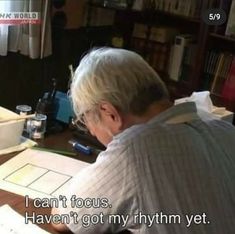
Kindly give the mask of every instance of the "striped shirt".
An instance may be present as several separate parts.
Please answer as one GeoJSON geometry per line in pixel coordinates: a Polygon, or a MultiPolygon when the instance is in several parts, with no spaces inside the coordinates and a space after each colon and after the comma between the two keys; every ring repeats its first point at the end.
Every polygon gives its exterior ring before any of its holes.
{"type": "Polygon", "coordinates": [[[95,162],[83,170],[74,178],[68,193],[68,199],[73,201],[72,205],[61,209],[61,213],[70,214],[71,218],[68,227],[75,233],[103,233],[110,232],[115,233],[128,228],[132,233],[149,234],[184,234],[188,233],[197,234],[235,234],[235,128],[228,123],[218,120],[203,121],[197,116],[195,105],[191,103],[184,103],[170,108],[156,116],[147,123],[133,126],[116,135],[105,151],[100,154],[95,162]],[[76,213],[76,219],[71,212],[76,213]],[[77,204],[73,205],[76,200],[77,204]]]}

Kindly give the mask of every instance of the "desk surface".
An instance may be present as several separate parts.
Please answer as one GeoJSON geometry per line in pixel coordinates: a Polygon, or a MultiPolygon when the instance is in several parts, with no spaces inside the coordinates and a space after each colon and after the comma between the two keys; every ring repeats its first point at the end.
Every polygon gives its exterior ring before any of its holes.
{"type": "MultiPolygon", "coordinates": [[[[2,190],[0,190],[0,205],[7,204],[8,204],[14,209],[21,214],[24,215],[26,211],[30,213],[33,211],[37,213],[38,214],[50,214],[50,209],[44,208],[37,208],[36,210],[31,201],[28,208],[25,208],[25,203],[24,198],[25,197],[2,190]]],[[[73,151],[72,147],[68,142],[73,136],[72,137],[72,132],[68,130],[64,131],[64,132],[48,136],[44,139],[39,141],[38,140],[39,146],[52,149],[59,149],[69,151],[73,151]]],[[[77,154],[74,158],[91,163],[95,161],[96,157],[96,155],[84,155],[80,153],[77,153],[77,154]]],[[[11,153],[13,154],[9,154],[0,156],[0,165],[2,164],[16,155],[18,153],[11,153]]],[[[59,233],[52,228],[50,224],[43,224],[38,226],[54,234],[55,234],[59,233]]]]}
{"type": "MultiPolygon", "coordinates": [[[[31,201],[28,208],[25,208],[25,203],[24,198],[25,197],[2,190],[0,190],[0,205],[7,204],[11,205],[10,206],[21,214],[24,215],[26,211],[30,213],[34,211],[38,214],[50,214],[50,209],[48,208],[38,208],[36,210],[31,201]]],[[[68,142],[73,136],[72,137],[72,132],[68,130],[65,131],[57,134],[47,136],[45,139],[38,141],[39,146],[46,148],[54,149],[58,150],[59,149],[72,152],[73,151],[72,147],[68,142]]],[[[76,153],[78,154],[74,157],[77,158],[77,159],[91,163],[95,161],[96,157],[96,155],[84,155],[80,153],[76,153]]],[[[0,156],[0,164],[2,164],[16,155],[18,153],[13,153],[9,154],[0,156]]],[[[55,234],[59,233],[52,228],[50,224],[43,224],[38,226],[54,234],[55,234]]]]}
{"type": "MultiPolygon", "coordinates": [[[[25,203],[24,198],[25,197],[2,190],[0,190],[0,205],[7,204],[8,204],[14,209],[21,214],[24,215],[26,211],[30,213],[33,211],[37,213],[38,214],[50,214],[50,209],[48,208],[38,208],[36,210],[31,201],[28,208],[25,208],[25,203]]],[[[38,142],[41,147],[49,148],[54,149],[61,149],[69,151],[73,150],[70,144],[68,144],[68,139],[69,141],[72,137],[72,133],[68,130],[65,131],[65,132],[49,136],[42,140],[38,142]]],[[[95,155],[88,156],[80,154],[77,154],[77,158],[84,161],[90,162],[94,162],[96,157],[95,155]]],[[[18,153],[10,153],[12,154],[2,155],[0,157],[0,164],[2,164],[16,155],[18,153]]],[[[43,224],[38,226],[54,234],[55,234],[59,233],[52,228],[50,224],[43,224]]]]}

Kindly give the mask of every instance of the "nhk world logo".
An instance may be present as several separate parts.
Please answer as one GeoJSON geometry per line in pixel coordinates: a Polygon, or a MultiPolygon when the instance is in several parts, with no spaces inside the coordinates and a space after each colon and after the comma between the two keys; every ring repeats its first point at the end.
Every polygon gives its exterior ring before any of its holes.
{"type": "Polygon", "coordinates": [[[0,12],[0,24],[14,25],[25,24],[40,24],[41,22],[41,21],[40,17],[39,12],[0,12]]]}

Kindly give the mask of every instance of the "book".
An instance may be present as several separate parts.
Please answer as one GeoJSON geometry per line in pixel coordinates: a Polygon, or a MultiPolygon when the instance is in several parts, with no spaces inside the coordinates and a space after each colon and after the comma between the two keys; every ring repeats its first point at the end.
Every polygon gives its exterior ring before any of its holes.
{"type": "Polygon", "coordinates": [[[211,89],[211,92],[220,96],[222,93],[223,88],[226,80],[228,78],[229,70],[230,70],[233,58],[233,55],[227,52],[222,52],[219,57],[218,65],[217,66],[215,71],[214,78],[211,89]]]}
{"type": "Polygon", "coordinates": [[[192,42],[185,46],[185,48],[182,61],[182,69],[181,73],[180,80],[184,80],[185,81],[189,80],[190,71],[191,71],[195,63],[196,59],[196,52],[198,47],[196,43],[194,42],[192,42]]]}
{"type": "Polygon", "coordinates": [[[159,71],[164,72],[166,71],[167,62],[169,51],[169,45],[165,43],[166,44],[158,43],[154,43],[151,54],[151,59],[150,64],[153,68],[159,72],[159,71]]]}
{"type": "Polygon", "coordinates": [[[229,13],[228,20],[226,28],[225,35],[235,37],[235,0],[233,0],[231,4],[230,10],[229,13]]]}
{"type": "Polygon", "coordinates": [[[164,9],[164,0],[155,0],[155,9],[158,10],[163,11],[164,9]]]}
{"type": "Polygon", "coordinates": [[[189,11],[189,16],[191,17],[195,17],[196,15],[196,10],[198,2],[198,0],[191,0],[191,5],[189,11]]]}
{"type": "Polygon", "coordinates": [[[134,10],[135,10],[139,11],[144,10],[145,6],[145,1],[143,0],[138,0],[134,1],[132,8],[134,10]]]}
{"type": "Polygon", "coordinates": [[[181,75],[182,68],[182,64],[185,47],[191,42],[193,41],[193,36],[190,34],[180,34],[182,35],[178,35],[175,37],[175,41],[174,44],[171,49],[170,56],[169,66],[168,70],[169,78],[175,81],[178,81],[181,75]]]}
{"type": "Polygon", "coordinates": [[[186,1],[182,0],[180,2],[179,0],[177,11],[176,9],[175,13],[180,15],[189,16],[191,6],[191,2],[190,0],[186,1]]]}
{"type": "Polygon", "coordinates": [[[111,10],[112,9],[107,9],[99,8],[91,6],[90,13],[87,9],[86,13],[85,11],[84,22],[85,20],[84,25],[87,25],[92,27],[105,26],[110,26],[114,24],[115,15],[115,11],[111,10]]]}
{"type": "MultiPolygon", "coordinates": [[[[229,12],[232,0],[220,0],[218,6],[218,8],[224,10],[227,16],[228,14],[229,16],[229,12]]],[[[224,24],[220,25],[216,25],[214,28],[214,33],[224,35],[226,27],[226,24],[227,20],[224,24]]]]}
{"type": "Polygon", "coordinates": [[[203,0],[196,0],[196,4],[194,12],[194,17],[200,17],[203,5],[203,0]]]}
{"type": "Polygon", "coordinates": [[[235,56],[233,56],[233,60],[231,65],[229,71],[227,78],[224,84],[222,92],[222,96],[225,100],[230,101],[235,101],[235,56]]]}
{"type": "Polygon", "coordinates": [[[174,14],[182,16],[199,17],[201,16],[202,11],[208,8],[211,8],[211,5],[214,0],[154,0],[154,5],[156,10],[163,11],[174,14]]]}
{"type": "Polygon", "coordinates": [[[132,37],[139,38],[141,38],[146,39],[147,37],[148,28],[146,24],[142,24],[136,23],[135,22],[134,27],[132,34],[132,37]]]}
{"type": "Polygon", "coordinates": [[[219,52],[215,50],[210,50],[207,52],[206,59],[204,69],[204,75],[202,87],[203,90],[209,90],[211,88],[213,79],[215,74],[216,66],[217,68],[219,58],[220,52],[219,52]]]}
{"type": "Polygon", "coordinates": [[[211,89],[211,93],[217,94],[221,93],[219,91],[219,86],[221,87],[220,83],[222,82],[222,72],[225,60],[225,54],[223,53],[222,52],[219,56],[218,62],[216,68],[215,73],[212,84],[211,89]]]}
{"type": "Polygon", "coordinates": [[[146,45],[145,47],[146,42],[145,44],[145,39],[137,38],[132,37],[131,42],[131,49],[135,51],[140,54],[141,54],[144,52],[146,45]]]}

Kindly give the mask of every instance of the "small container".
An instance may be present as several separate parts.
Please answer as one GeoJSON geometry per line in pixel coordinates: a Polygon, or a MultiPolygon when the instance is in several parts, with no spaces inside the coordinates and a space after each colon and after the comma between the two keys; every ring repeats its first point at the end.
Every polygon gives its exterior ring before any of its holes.
{"type": "Polygon", "coordinates": [[[27,115],[31,114],[32,110],[32,107],[27,105],[17,105],[16,108],[16,113],[20,115],[27,115]]]}
{"type": "Polygon", "coordinates": [[[47,116],[42,114],[36,114],[35,117],[32,118],[27,121],[27,131],[29,135],[30,138],[35,139],[40,139],[44,138],[44,135],[46,131],[46,126],[47,116]]]}
{"type": "MultiPolygon", "coordinates": [[[[25,116],[23,115],[28,115],[32,113],[32,107],[28,105],[17,105],[16,108],[15,112],[20,115],[25,116]]],[[[29,120],[25,120],[23,131],[23,135],[26,134],[27,134],[27,121],[29,120]]]]}

